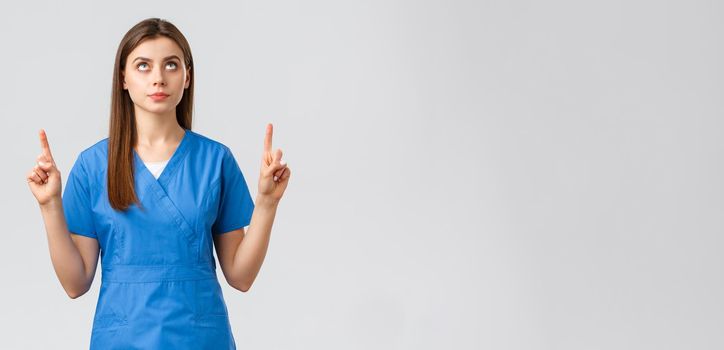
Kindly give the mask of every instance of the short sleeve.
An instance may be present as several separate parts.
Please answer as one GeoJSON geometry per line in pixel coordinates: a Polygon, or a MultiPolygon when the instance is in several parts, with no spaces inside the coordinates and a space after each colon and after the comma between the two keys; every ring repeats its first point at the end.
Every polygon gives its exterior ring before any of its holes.
{"type": "Polygon", "coordinates": [[[62,197],[63,208],[68,230],[72,233],[98,239],[95,231],[91,201],[88,174],[85,167],[81,153],[76,160],[69,173],[62,197]]]}
{"type": "Polygon", "coordinates": [[[243,174],[233,155],[228,147],[224,147],[224,153],[221,166],[219,204],[217,215],[211,229],[213,234],[223,234],[249,225],[251,220],[254,208],[254,204],[243,174]]]}

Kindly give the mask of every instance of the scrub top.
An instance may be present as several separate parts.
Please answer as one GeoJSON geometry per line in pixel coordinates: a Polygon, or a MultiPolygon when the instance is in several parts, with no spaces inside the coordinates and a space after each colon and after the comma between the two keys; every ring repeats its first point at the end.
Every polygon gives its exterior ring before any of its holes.
{"type": "Polygon", "coordinates": [[[216,273],[216,265],[213,252],[213,236],[248,226],[255,206],[243,175],[229,147],[186,128],[183,138],[157,179],[133,150],[134,184],[141,206],[134,204],[125,211],[114,210],[110,205],[107,194],[107,162],[108,138],[103,139],[80,153],[69,173],[62,199],[65,218],[70,232],[97,239],[100,246],[101,284],[91,332],[90,349],[236,349],[223,295],[216,273]]]}

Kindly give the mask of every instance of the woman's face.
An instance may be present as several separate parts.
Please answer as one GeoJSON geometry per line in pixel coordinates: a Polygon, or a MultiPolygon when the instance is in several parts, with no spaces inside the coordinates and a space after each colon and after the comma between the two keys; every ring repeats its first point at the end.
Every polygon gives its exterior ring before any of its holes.
{"type": "Polygon", "coordinates": [[[180,47],[171,39],[163,36],[152,39],[146,39],[135,48],[128,56],[123,74],[123,88],[128,91],[131,98],[136,107],[155,114],[163,114],[175,110],[176,105],[181,101],[185,89],[189,87],[190,79],[190,67],[185,66],[183,54],[180,47]],[[151,95],[160,92],[168,94],[166,98],[158,98],[151,95]]]}

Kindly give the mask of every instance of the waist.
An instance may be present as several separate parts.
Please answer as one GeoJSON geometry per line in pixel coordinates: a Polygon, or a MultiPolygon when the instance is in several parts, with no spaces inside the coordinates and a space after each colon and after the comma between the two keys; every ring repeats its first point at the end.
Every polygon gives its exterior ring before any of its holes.
{"type": "Polygon", "coordinates": [[[211,264],[199,264],[195,265],[114,265],[102,268],[102,282],[116,282],[131,283],[150,282],[173,281],[198,280],[216,278],[215,266],[211,264]]]}

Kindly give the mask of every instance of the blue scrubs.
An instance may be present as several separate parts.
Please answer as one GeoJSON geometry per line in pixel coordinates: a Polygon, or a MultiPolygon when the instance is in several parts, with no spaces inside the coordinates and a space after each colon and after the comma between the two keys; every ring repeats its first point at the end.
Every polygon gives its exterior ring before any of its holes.
{"type": "Polygon", "coordinates": [[[190,130],[185,130],[185,135],[158,179],[154,177],[134,150],[134,180],[136,193],[142,205],[133,205],[125,212],[117,211],[110,206],[107,195],[107,161],[108,139],[104,139],[82,151],[70,170],[62,199],[69,232],[98,239],[100,248],[102,272],[100,291],[96,307],[90,344],[91,349],[236,349],[225,303],[216,273],[212,235],[221,234],[246,226],[250,223],[254,205],[244,177],[229,147],[190,130]]]}

